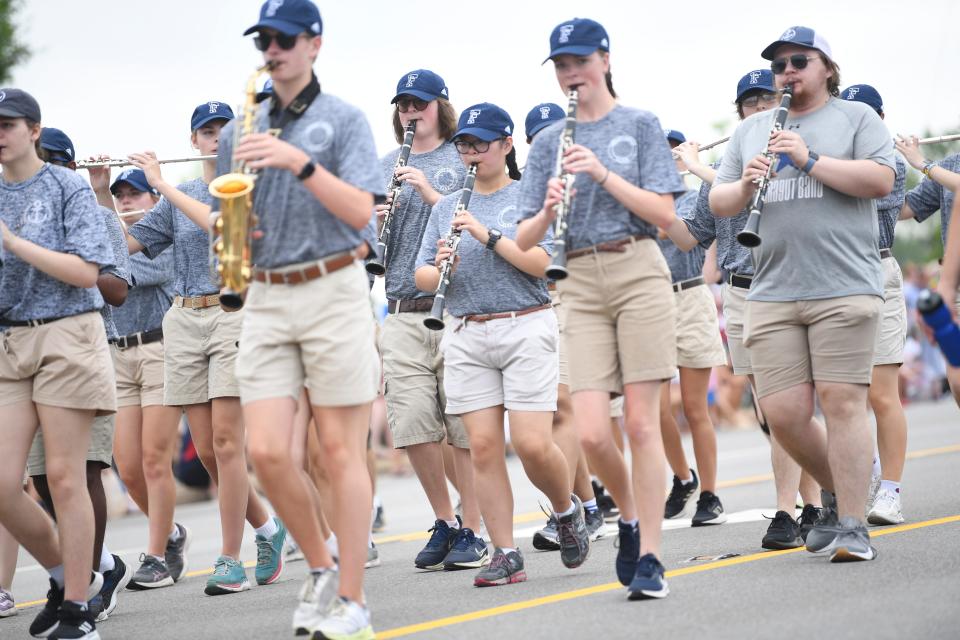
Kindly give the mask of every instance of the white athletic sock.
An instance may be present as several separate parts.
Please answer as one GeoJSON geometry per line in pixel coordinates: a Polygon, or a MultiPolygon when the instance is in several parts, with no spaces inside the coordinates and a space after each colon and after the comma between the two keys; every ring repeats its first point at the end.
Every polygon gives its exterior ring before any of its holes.
{"type": "Polygon", "coordinates": [[[337,539],[335,534],[331,532],[330,536],[325,542],[327,546],[329,552],[334,558],[338,558],[339,556],[337,539]]]}
{"type": "Polygon", "coordinates": [[[456,519],[452,521],[445,521],[448,526],[452,529],[459,529],[460,527],[460,522],[456,519]]]}
{"type": "Polygon", "coordinates": [[[373,507],[375,511],[377,508],[382,506],[382,502],[380,497],[379,494],[374,494],[373,499],[373,507]]]}
{"type": "Polygon", "coordinates": [[[597,502],[596,498],[587,501],[582,503],[585,510],[590,512],[594,512],[598,510],[597,502]]]}
{"type": "Polygon", "coordinates": [[[576,508],[575,504],[571,499],[570,505],[565,511],[557,513],[557,517],[560,518],[568,516],[573,514],[576,508]]]}
{"type": "Polygon", "coordinates": [[[881,477],[881,466],[879,456],[875,456],[873,462],[872,476],[876,477],[881,477]]]}
{"type": "Polygon", "coordinates": [[[264,538],[269,539],[279,531],[279,528],[274,517],[270,517],[264,525],[256,528],[256,533],[264,538]]]}
{"type": "Polygon", "coordinates": [[[116,564],[113,556],[108,549],[105,544],[102,547],[99,569],[99,573],[105,573],[111,571],[115,568],[116,564]]]}
{"type": "Polygon", "coordinates": [[[510,548],[502,547],[501,550],[504,554],[517,551],[517,548],[510,548]]]}
{"type": "Polygon", "coordinates": [[[59,588],[63,589],[65,584],[64,569],[62,564],[49,569],[48,572],[50,576],[55,582],[59,588]]]}
{"type": "Polygon", "coordinates": [[[169,541],[175,543],[180,539],[181,535],[179,527],[174,522],[172,530],[168,537],[169,541]]]}
{"type": "Polygon", "coordinates": [[[634,519],[629,521],[623,520],[621,517],[620,522],[631,527],[636,528],[638,527],[639,520],[638,519],[634,519]]]}
{"type": "Polygon", "coordinates": [[[880,485],[880,491],[887,491],[896,494],[900,494],[900,483],[888,480],[881,480],[880,485]]]}
{"type": "Polygon", "coordinates": [[[164,557],[153,555],[148,556],[151,557],[158,561],[159,561],[165,565],[166,565],[166,562],[164,557]]]}

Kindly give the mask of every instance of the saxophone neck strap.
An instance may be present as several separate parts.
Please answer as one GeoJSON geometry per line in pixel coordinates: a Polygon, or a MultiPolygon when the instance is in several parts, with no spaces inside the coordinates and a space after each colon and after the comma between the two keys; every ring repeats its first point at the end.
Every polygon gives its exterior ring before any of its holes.
{"type": "Polygon", "coordinates": [[[312,103],[321,94],[321,87],[316,75],[312,74],[308,84],[286,108],[282,108],[275,96],[272,101],[269,116],[271,132],[276,131],[278,136],[286,125],[302,116],[312,103]]]}

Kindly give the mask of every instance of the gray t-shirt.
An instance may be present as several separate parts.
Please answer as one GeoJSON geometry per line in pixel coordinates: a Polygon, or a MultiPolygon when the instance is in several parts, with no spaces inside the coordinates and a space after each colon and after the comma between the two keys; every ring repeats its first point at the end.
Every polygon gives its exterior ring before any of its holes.
{"type": "MultiPolygon", "coordinates": [[[[658,244],[670,269],[673,283],[691,279],[702,275],[705,258],[704,248],[698,245],[693,247],[690,251],[684,252],[679,248],[668,238],[658,239],[658,244]]],[[[675,204],[678,216],[682,218],[689,216],[695,205],[699,191],[690,189],[676,200],[675,204]]]]}
{"type": "Polygon", "coordinates": [[[877,207],[879,227],[879,249],[885,249],[892,248],[894,241],[896,225],[905,200],[906,163],[900,156],[896,154],[896,175],[893,191],[885,197],[877,199],[877,207]]]}
{"type": "MultiPolygon", "coordinates": [[[[834,190],[789,164],[782,166],[768,188],[759,230],[763,243],[753,252],[756,272],[748,300],[767,301],[815,300],[857,295],[883,295],[883,282],[878,247],[878,228],[876,204],[873,199],[851,197],[834,190]]],[[[785,128],[800,134],[809,148],[824,156],[840,159],[872,160],[895,171],[891,136],[876,112],[865,104],[832,98],[815,112],[798,117],[788,117],[785,128]]],[[[727,146],[715,184],[739,181],[745,165],[764,149],[771,129],[774,111],[752,115],[740,124],[727,146]]]]}
{"type": "MultiPolygon", "coordinates": [[[[100,269],[100,276],[108,274],[120,279],[127,283],[128,287],[132,285],[129,256],[125,235],[122,228],[117,213],[104,207],[99,207],[104,217],[111,245],[114,264],[108,267],[100,269]]],[[[104,304],[100,311],[103,319],[108,340],[119,338],[113,315],[116,308],[108,304],[104,304]]]]}
{"type": "MultiPolygon", "coordinates": [[[[215,294],[219,292],[219,285],[211,280],[209,260],[209,234],[197,225],[165,198],[161,198],[154,208],[129,229],[129,234],[144,246],[143,253],[153,260],[169,247],[173,246],[176,279],[173,287],[175,295],[189,297],[215,294]]],[[[177,188],[190,197],[206,204],[211,204],[213,200],[206,183],[200,177],[191,181],[180,184],[177,188]]]]}
{"type": "MultiPolygon", "coordinates": [[[[736,239],[737,234],[745,227],[749,215],[746,209],[731,217],[720,217],[713,214],[709,206],[710,183],[705,182],[701,184],[695,207],[686,215],[681,216],[688,229],[703,249],[707,249],[716,239],[718,265],[724,274],[734,274],[746,276],[752,276],[754,272],[753,261],[750,250],[739,243],[736,239]]],[[[719,162],[712,165],[714,169],[719,168],[719,162]]]]}
{"type": "MultiPolygon", "coordinates": [[[[35,175],[20,183],[8,183],[0,179],[0,218],[15,235],[48,249],[77,256],[104,269],[112,267],[114,260],[105,221],[90,186],[73,171],[46,163],[35,175]]],[[[0,270],[0,318],[19,321],[72,316],[100,309],[105,303],[96,286],[85,289],[69,285],[35,268],[6,250],[0,270]]]]}
{"type": "MultiPolygon", "coordinates": [[[[681,195],[686,191],[677,171],[658,119],[651,112],[618,105],[601,119],[594,122],[577,122],[574,141],[594,151],[601,163],[632,184],[655,193],[681,195]]],[[[567,249],[573,250],[631,236],[657,237],[657,228],[632,213],[586,174],[578,174],[573,185],[577,192],[569,216],[567,249]]],[[[557,152],[564,126],[564,121],[558,121],[538,133],[532,144],[521,184],[520,213],[522,219],[531,218],[542,208],[548,180],[554,176],[557,152]]]]}
{"type": "MultiPolygon", "coordinates": [[[[930,178],[924,177],[920,184],[907,193],[905,198],[915,215],[914,217],[917,222],[921,222],[925,220],[938,210],[941,210],[941,239],[944,246],[946,242],[948,225],[950,220],[954,198],[954,193],[930,178]]],[[[937,163],[938,166],[955,173],[960,173],[960,153],[948,156],[937,163]]]]}
{"type": "MultiPolygon", "coordinates": [[[[517,311],[551,303],[545,279],[534,277],[520,271],[495,252],[490,250],[464,230],[459,247],[460,263],[451,279],[446,298],[446,311],[457,318],[469,315],[517,311]]],[[[473,193],[468,209],[478,221],[490,228],[499,229],[505,238],[515,239],[518,216],[516,203],[520,188],[520,182],[514,182],[494,193],[486,195],[473,193]]],[[[416,264],[417,268],[434,264],[438,240],[447,236],[460,195],[459,190],[441,199],[434,207],[424,233],[416,264]]],[[[550,234],[538,245],[548,252],[552,252],[552,238],[550,234]]]]}
{"type": "MultiPolygon", "coordinates": [[[[414,279],[415,265],[424,231],[430,217],[431,207],[422,200],[418,191],[410,185],[403,185],[392,220],[390,241],[387,251],[386,295],[389,299],[400,300],[431,295],[417,290],[414,279]]],[[[422,170],[432,187],[444,196],[459,191],[463,183],[466,170],[452,142],[445,142],[434,150],[409,156],[408,165],[422,170]]],[[[393,177],[393,172],[399,152],[398,148],[384,156],[380,160],[384,185],[388,185],[393,177]]]]}
{"type": "Polygon", "coordinates": [[[125,302],[121,307],[114,307],[113,318],[120,336],[126,336],[161,328],[164,315],[171,305],[175,278],[174,251],[169,249],[162,252],[153,261],[140,253],[130,256],[130,265],[133,283],[125,302]]]}
{"type": "MultiPolygon", "coordinates": [[[[365,241],[364,232],[354,228],[334,216],[291,172],[284,169],[268,168],[259,172],[254,193],[254,210],[259,218],[258,229],[263,230],[263,238],[253,241],[253,261],[259,268],[273,269],[292,264],[317,260],[333,254],[356,249],[365,241]]],[[[384,194],[384,186],[371,131],[365,116],[359,109],[330,94],[324,93],[316,97],[304,113],[284,126],[279,138],[303,150],[316,162],[343,181],[361,190],[377,195],[384,194]]],[[[231,172],[233,149],[233,131],[236,121],[231,121],[221,130],[216,174],[221,175],[231,172]]],[[[256,117],[256,131],[268,131],[271,99],[261,104],[256,117]]]]}

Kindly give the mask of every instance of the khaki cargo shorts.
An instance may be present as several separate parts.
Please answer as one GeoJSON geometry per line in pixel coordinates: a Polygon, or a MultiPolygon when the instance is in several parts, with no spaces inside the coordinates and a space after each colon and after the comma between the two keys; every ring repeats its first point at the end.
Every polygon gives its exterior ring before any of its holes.
{"type": "Polygon", "coordinates": [[[903,281],[901,269],[895,257],[888,257],[881,260],[884,273],[884,301],[880,316],[873,365],[902,364],[904,360],[904,351],[907,333],[907,322],[906,307],[903,292],[903,281]]]}
{"type": "Polygon", "coordinates": [[[164,405],[179,406],[205,403],[215,398],[240,396],[235,371],[241,325],[245,311],[225,312],[218,306],[196,309],[174,305],[168,310],[163,319],[164,349],[164,405]]]}
{"type": "Polygon", "coordinates": [[[114,344],[111,348],[116,375],[117,387],[117,403],[119,407],[128,406],[139,406],[164,405],[164,352],[163,341],[121,349],[114,344]]]}

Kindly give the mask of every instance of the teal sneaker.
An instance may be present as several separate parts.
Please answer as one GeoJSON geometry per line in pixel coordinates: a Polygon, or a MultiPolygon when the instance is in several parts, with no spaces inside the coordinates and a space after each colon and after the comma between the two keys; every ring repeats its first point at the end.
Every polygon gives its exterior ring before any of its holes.
{"type": "Polygon", "coordinates": [[[268,585],[277,581],[281,576],[284,565],[284,546],[287,536],[287,530],[280,518],[274,517],[274,521],[279,530],[269,539],[257,534],[256,538],[257,554],[257,563],[255,571],[257,585],[268,585]]]}
{"type": "Polygon", "coordinates": [[[247,577],[245,570],[240,562],[227,556],[219,556],[215,563],[213,574],[209,577],[204,592],[210,596],[241,592],[250,589],[250,583],[247,577]]]}

